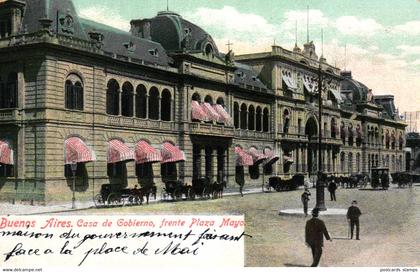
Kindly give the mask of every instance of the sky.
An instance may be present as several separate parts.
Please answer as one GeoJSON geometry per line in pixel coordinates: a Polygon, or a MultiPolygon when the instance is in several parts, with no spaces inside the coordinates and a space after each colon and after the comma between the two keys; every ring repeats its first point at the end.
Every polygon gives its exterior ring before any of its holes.
{"type": "Polygon", "coordinates": [[[228,40],[232,45],[235,55],[270,51],[273,43],[287,49],[293,49],[297,37],[297,44],[302,48],[307,39],[307,16],[309,8],[309,40],[313,40],[317,48],[317,55],[323,54],[329,63],[343,70],[351,70],[354,78],[362,82],[372,89],[375,95],[390,94],[395,96],[396,105],[400,112],[411,111],[420,111],[420,0],[396,0],[390,1],[376,0],[225,0],[73,0],[80,16],[116,27],[128,31],[130,27],[129,23],[131,19],[137,19],[155,17],[158,11],[166,10],[168,1],[169,10],[179,13],[184,18],[200,26],[212,36],[221,52],[226,52],[228,40]],[[321,40],[321,30],[323,34],[323,47],[321,40]]]}

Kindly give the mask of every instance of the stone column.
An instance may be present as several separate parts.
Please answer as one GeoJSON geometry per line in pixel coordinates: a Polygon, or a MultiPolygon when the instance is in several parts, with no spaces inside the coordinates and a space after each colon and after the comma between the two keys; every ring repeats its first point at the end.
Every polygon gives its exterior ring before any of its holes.
{"type": "Polygon", "coordinates": [[[218,169],[217,164],[217,149],[213,148],[212,147],[211,154],[211,176],[212,174],[211,181],[213,182],[217,180],[217,174],[218,169]]]}
{"type": "Polygon", "coordinates": [[[200,174],[201,176],[205,176],[206,174],[206,153],[205,146],[200,146],[200,167],[201,169],[200,174]]]}
{"type": "Polygon", "coordinates": [[[146,106],[145,104],[146,110],[145,108],[146,116],[145,115],[146,119],[149,119],[149,99],[150,97],[147,93],[146,96],[146,106]]]}
{"type": "Polygon", "coordinates": [[[161,107],[162,109],[161,104],[161,96],[159,96],[158,101],[158,120],[161,120],[161,107]]]}
{"type": "Polygon", "coordinates": [[[118,92],[119,106],[118,115],[121,116],[122,114],[122,90],[120,89],[119,88],[118,92]]]}

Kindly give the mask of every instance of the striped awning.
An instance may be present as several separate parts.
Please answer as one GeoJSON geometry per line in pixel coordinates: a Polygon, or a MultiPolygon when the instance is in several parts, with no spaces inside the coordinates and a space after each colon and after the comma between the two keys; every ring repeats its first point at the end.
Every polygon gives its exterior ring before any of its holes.
{"type": "Polygon", "coordinates": [[[314,93],[318,91],[318,85],[317,81],[313,78],[309,76],[305,75],[303,77],[304,88],[305,87],[309,93],[314,93]]]}
{"type": "Polygon", "coordinates": [[[231,125],[232,123],[232,119],[231,117],[222,105],[218,104],[214,105],[213,106],[213,107],[219,115],[220,117],[220,121],[227,125],[231,125]]]}
{"type": "Polygon", "coordinates": [[[171,143],[166,142],[162,144],[161,155],[162,159],[161,164],[170,163],[185,161],[186,160],[184,152],[183,152],[177,147],[171,144],[171,143]]]}
{"type": "Polygon", "coordinates": [[[160,152],[154,148],[148,143],[145,141],[141,141],[136,145],[135,154],[135,159],[137,164],[149,163],[158,162],[162,161],[162,157],[160,152]]]}
{"type": "Polygon", "coordinates": [[[12,165],[14,164],[14,155],[13,151],[10,147],[8,143],[0,140],[0,162],[1,164],[12,165]]]}
{"type": "Polygon", "coordinates": [[[343,102],[340,91],[335,89],[330,88],[329,91],[333,94],[336,99],[338,103],[342,103],[343,102]]]}
{"type": "Polygon", "coordinates": [[[210,104],[206,102],[207,103],[203,103],[202,107],[206,114],[207,114],[209,122],[210,121],[221,122],[220,117],[220,116],[217,112],[210,104]]]}
{"type": "Polygon", "coordinates": [[[252,156],[254,164],[258,164],[264,161],[267,157],[266,155],[258,151],[255,147],[251,147],[248,152],[248,153],[252,156]]]}
{"type": "Polygon", "coordinates": [[[134,153],[126,144],[119,140],[114,139],[108,142],[108,156],[107,163],[114,163],[132,160],[134,160],[134,153]]]}
{"type": "Polygon", "coordinates": [[[81,163],[94,161],[96,160],[94,152],[79,138],[77,137],[73,137],[68,139],[65,141],[65,164],[81,163]]]}
{"type": "Polygon", "coordinates": [[[250,166],[254,165],[252,156],[243,151],[242,148],[237,146],[236,148],[235,146],[236,162],[236,166],[250,166]]]}
{"type": "Polygon", "coordinates": [[[267,158],[265,162],[265,165],[268,165],[273,164],[279,160],[280,158],[280,156],[276,154],[270,149],[266,148],[264,151],[264,153],[267,158]]]}
{"type": "Polygon", "coordinates": [[[282,78],[288,88],[293,90],[297,89],[297,85],[292,76],[290,71],[287,71],[283,70],[282,73],[282,78]]]}
{"type": "Polygon", "coordinates": [[[208,117],[206,113],[202,107],[199,103],[198,101],[192,101],[192,118],[193,120],[206,121],[208,120],[208,117]]]}

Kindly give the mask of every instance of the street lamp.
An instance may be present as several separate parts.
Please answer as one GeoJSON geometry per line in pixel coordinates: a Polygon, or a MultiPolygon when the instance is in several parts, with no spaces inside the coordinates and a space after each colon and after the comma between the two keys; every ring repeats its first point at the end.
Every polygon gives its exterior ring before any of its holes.
{"type": "Polygon", "coordinates": [[[316,186],[316,204],[315,208],[317,208],[322,211],[327,210],[325,203],[325,199],[324,188],[325,186],[323,178],[322,159],[322,132],[321,128],[322,124],[322,99],[323,85],[324,79],[322,73],[321,64],[320,62],[318,70],[318,112],[319,125],[318,134],[318,172],[316,186]]]}
{"type": "Polygon", "coordinates": [[[73,175],[72,190],[72,209],[74,209],[76,208],[75,201],[75,190],[76,176],[77,166],[77,162],[73,162],[69,165],[71,166],[71,170],[73,175]]]}

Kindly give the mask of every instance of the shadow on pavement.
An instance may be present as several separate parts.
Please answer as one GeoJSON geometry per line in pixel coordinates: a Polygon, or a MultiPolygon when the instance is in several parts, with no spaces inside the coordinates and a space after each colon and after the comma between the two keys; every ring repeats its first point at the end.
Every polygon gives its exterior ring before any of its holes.
{"type": "Polygon", "coordinates": [[[308,265],[298,264],[284,263],[284,266],[287,267],[309,267],[308,265]]]}

